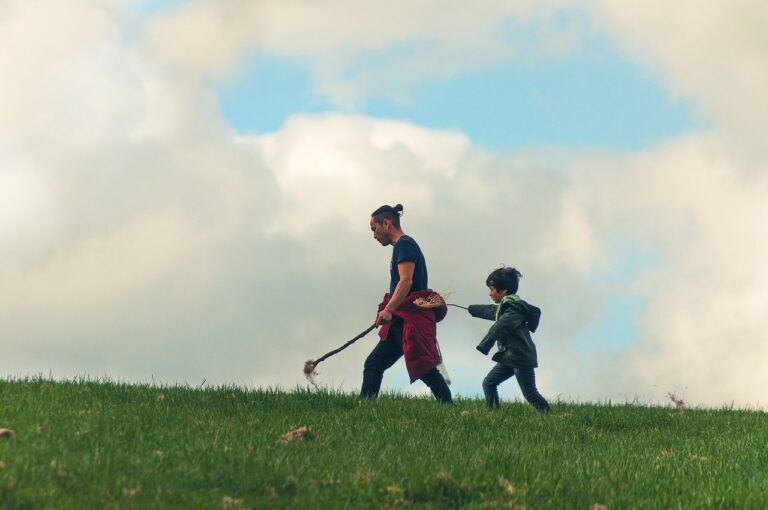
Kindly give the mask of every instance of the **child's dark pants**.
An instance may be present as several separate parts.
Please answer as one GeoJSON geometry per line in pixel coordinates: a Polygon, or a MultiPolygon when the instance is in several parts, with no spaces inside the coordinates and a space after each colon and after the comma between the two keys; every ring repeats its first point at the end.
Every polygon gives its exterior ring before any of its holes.
{"type": "MultiPolygon", "coordinates": [[[[361,396],[366,397],[375,397],[379,394],[384,372],[403,356],[402,344],[403,328],[403,320],[396,317],[392,322],[386,341],[380,341],[366,359],[364,366],[361,396]]],[[[446,404],[453,403],[450,389],[442,376],[436,367],[420,378],[431,390],[434,396],[442,403],[446,404]]]]}
{"type": "Polygon", "coordinates": [[[549,405],[545,398],[540,394],[536,388],[535,381],[535,373],[533,368],[514,368],[498,363],[495,367],[490,371],[483,381],[482,385],[486,401],[489,407],[499,407],[499,398],[497,388],[499,384],[514,376],[516,376],[520,388],[525,399],[537,409],[540,411],[549,411],[549,405]]]}

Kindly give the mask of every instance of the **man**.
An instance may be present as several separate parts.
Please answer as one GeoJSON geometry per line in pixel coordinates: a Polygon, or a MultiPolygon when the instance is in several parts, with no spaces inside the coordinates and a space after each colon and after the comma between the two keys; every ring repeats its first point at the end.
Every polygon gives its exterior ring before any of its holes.
{"type": "Polygon", "coordinates": [[[416,298],[429,296],[432,292],[428,287],[428,277],[425,259],[416,241],[401,230],[400,217],[404,207],[400,203],[393,207],[385,205],[372,212],[370,224],[374,237],[382,246],[393,245],[393,250],[390,268],[390,288],[379,308],[376,324],[381,327],[379,334],[381,340],[366,359],[364,366],[361,397],[376,397],[379,393],[384,371],[393,365],[403,354],[411,381],[420,379],[430,388],[434,396],[442,403],[452,403],[451,393],[445,380],[437,368],[440,356],[436,341],[436,322],[442,320],[447,311],[445,306],[431,309],[420,308],[413,303],[416,298]]]}

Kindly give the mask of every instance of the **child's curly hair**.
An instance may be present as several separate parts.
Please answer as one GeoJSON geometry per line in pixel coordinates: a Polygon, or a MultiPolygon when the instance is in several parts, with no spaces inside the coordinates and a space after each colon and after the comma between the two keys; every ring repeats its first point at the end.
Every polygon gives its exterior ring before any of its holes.
{"type": "Polygon", "coordinates": [[[490,273],[486,280],[486,285],[489,287],[493,287],[498,290],[506,290],[509,294],[513,294],[517,293],[519,282],[522,275],[515,267],[505,267],[503,266],[490,273]]]}

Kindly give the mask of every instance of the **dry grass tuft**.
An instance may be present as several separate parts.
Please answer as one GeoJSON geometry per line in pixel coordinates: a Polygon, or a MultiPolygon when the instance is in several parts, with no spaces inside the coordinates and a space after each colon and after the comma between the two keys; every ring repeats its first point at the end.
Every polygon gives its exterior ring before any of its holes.
{"type": "Polygon", "coordinates": [[[141,487],[135,487],[131,488],[123,488],[122,491],[123,496],[127,498],[131,498],[134,497],[140,493],[142,489],[141,487]]]}
{"type": "Polygon", "coordinates": [[[389,494],[398,496],[402,496],[403,492],[403,490],[399,487],[395,485],[391,485],[386,488],[386,492],[389,494]]]}
{"type": "Polygon", "coordinates": [[[517,489],[512,482],[503,477],[498,478],[498,484],[501,489],[510,494],[515,494],[517,491],[517,489]]]}
{"type": "Polygon", "coordinates": [[[281,436],[280,442],[284,444],[293,441],[302,441],[313,440],[317,438],[316,433],[312,431],[310,427],[306,426],[293,429],[287,432],[281,436]]]}
{"type": "Polygon", "coordinates": [[[243,498],[233,498],[228,496],[224,496],[222,500],[222,505],[224,509],[240,509],[245,510],[245,505],[244,507],[245,502],[243,498]]]}
{"type": "Polygon", "coordinates": [[[15,439],[16,434],[14,430],[6,428],[0,428],[0,438],[5,438],[10,440],[15,439]]]}
{"type": "Polygon", "coordinates": [[[686,406],[685,402],[681,399],[678,399],[675,394],[670,392],[671,393],[667,393],[667,396],[676,407],[676,408],[682,412],[685,410],[686,406]]]}
{"type": "Polygon", "coordinates": [[[353,478],[355,482],[361,484],[366,484],[370,482],[376,475],[376,473],[372,471],[364,469],[358,469],[358,471],[354,474],[353,478]]]}
{"type": "Polygon", "coordinates": [[[291,475],[287,476],[282,488],[283,493],[295,494],[299,488],[299,482],[297,478],[291,475]]]}

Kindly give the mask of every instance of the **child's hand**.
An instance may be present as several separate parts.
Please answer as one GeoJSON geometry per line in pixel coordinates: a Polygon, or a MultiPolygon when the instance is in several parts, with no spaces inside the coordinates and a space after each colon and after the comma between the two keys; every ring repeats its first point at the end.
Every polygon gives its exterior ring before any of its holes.
{"type": "Polygon", "coordinates": [[[490,351],[490,346],[486,348],[481,344],[477,346],[476,345],[476,349],[484,355],[488,355],[488,354],[490,351]]]}

